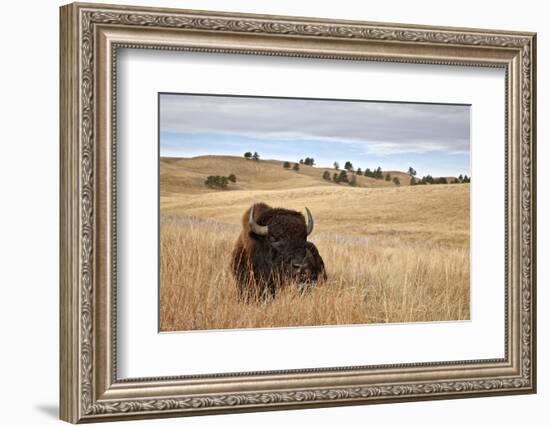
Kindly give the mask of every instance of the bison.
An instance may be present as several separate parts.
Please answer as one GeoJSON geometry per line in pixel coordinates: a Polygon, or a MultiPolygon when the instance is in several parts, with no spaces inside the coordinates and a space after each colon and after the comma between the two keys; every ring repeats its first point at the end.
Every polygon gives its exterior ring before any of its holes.
{"type": "Polygon", "coordinates": [[[302,286],[315,284],[317,281],[326,279],[324,263],[315,245],[307,241],[307,237],[313,230],[314,222],[310,211],[306,206],[307,224],[303,214],[296,211],[280,208],[272,208],[264,203],[258,203],[251,206],[244,214],[242,220],[242,229],[232,253],[231,268],[236,280],[239,298],[246,301],[275,296],[278,289],[293,281],[302,286]]]}

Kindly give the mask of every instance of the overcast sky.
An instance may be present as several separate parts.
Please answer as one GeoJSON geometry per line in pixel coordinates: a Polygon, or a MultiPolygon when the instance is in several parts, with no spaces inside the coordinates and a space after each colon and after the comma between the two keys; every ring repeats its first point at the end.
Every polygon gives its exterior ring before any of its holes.
{"type": "Polygon", "coordinates": [[[242,156],[245,151],[257,151],[263,159],[297,161],[301,158],[314,157],[318,166],[330,168],[335,160],[342,165],[348,160],[361,169],[381,167],[386,170],[406,170],[412,165],[420,175],[453,176],[466,173],[470,176],[470,106],[460,105],[335,101],[246,97],[161,94],[160,99],[160,156],[191,157],[210,154],[242,156]]]}

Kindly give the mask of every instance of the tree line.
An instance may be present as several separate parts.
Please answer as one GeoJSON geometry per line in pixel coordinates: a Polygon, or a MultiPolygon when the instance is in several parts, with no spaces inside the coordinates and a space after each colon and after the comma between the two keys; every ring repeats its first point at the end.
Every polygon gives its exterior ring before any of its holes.
{"type": "MultiPolygon", "coordinates": [[[[391,177],[387,179],[386,175],[384,175],[380,166],[374,169],[367,168],[363,171],[360,167],[355,170],[353,165],[351,161],[346,161],[344,165],[344,170],[350,173],[353,173],[357,175],[362,176],[370,177],[376,179],[383,179],[391,180],[391,177]]],[[[334,170],[340,170],[340,164],[336,160],[333,164],[334,170]]]]}
{"type": "Polygon", "coordinates": [[[418,185],[449,184],[455,184],[470,183],[471,179],[468,175],[464,175],[460,174],[459,177],[452,177],[448,178],[444,177],[435,178],[430,175],[427,175],[420,178],[411,177],[410,185],[418,185]]]}
{"type": "MultiPolygon", "coordinates": [[[[343,183],[353,186],[357,186],[357,180],[356,176],[363,176],[392,182],[396,185],[401,185],[399,177],[392,177],[390,173],[384,173],[380,166],[374,169],[367,168],[364,170],[360,167],[355,169],[351,161],[346,161],[343,170],[340,170],[340,165],[338,161],[333,162],[334,169],[339,172],[330,173],[326,169],[322,175],[322,179],[340,184],[343,183]]],[[[417,172],[411,165],[406,173],[410,176],[410,185],[454,184],[467,183],[471,183],[471,178],[466,175],[461,174],[455,178],[447,178],[443,177],[435,178],[430,175],[423,176],[422,178],[416,178],[417,172]]],[[[300,165],[315,166],[315,161],[313,157],[305,157],[294,163],[287,161],[283,162],[283,168],[298,171],[300,170],[300,165]]],[[[245,158],[260,161],[260,155],[256,152],[247,152],[243,154],[245,158]]]]}

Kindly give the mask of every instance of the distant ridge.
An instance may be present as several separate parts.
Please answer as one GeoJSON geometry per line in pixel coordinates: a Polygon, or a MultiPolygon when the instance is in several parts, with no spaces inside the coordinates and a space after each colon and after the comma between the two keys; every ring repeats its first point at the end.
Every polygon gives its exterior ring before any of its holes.
{"type": "MultiPolygon", "coordinates": [[[[203,184],[208,175],[219,175],[226,176],[234,173],[237,177],[237,183],[229,185],[228,190],[277,190],[302,188],[307,187],[348,186],[348,184],[339,184],[322,179],[323,171],[329,171],[332,176],[335,172],[339,173],[343,169],[325,168],[300,164],[300,169],[296,171],[283,168],[284,160],[264,160],[256,161],[234,156],[212,155],[204,155],[189,158],[167,157],[160,157],[160,171],[161,193],[183,193],[194,194],[220,190],[211,190],[203,184]]],[[[357,187],[395,187],[394,182],[357,175],[357,187]]],[[[399,178],[401,185],[410,185],[410,177],[406,172],[391,171],[383,171],[384,176],[388,173],[393,177],[399,178]]],[[[348,172],[349,177],[353,174],[348,172]]]]}

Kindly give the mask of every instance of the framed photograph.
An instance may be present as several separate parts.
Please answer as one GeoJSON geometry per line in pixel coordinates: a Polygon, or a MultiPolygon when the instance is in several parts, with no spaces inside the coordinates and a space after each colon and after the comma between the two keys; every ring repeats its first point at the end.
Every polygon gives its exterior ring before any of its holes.
{"type": "Polygon", "coordinates": [[[61,170],[60,397],[61,418],[71,423],[526,393],[536,392],[536,231],[535,132],[536,36],[530,33],[88,4],[72,4],[61,7],[61,170]]]}

